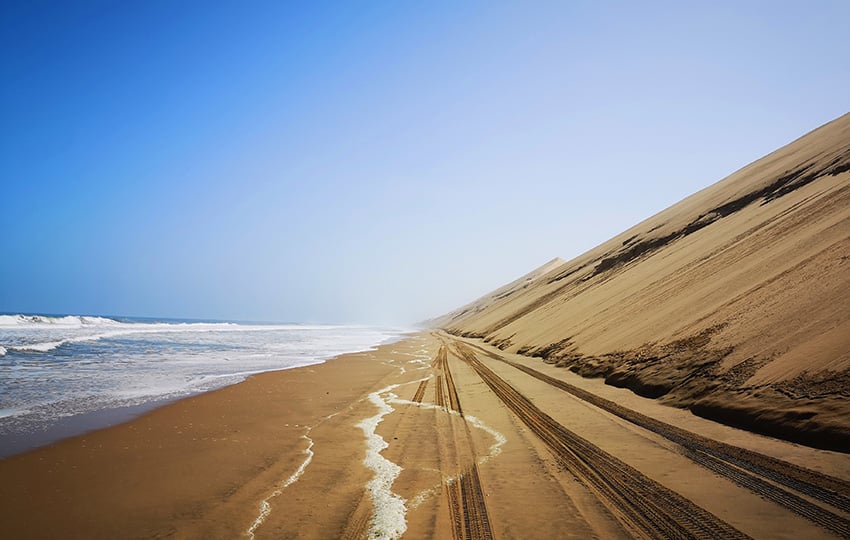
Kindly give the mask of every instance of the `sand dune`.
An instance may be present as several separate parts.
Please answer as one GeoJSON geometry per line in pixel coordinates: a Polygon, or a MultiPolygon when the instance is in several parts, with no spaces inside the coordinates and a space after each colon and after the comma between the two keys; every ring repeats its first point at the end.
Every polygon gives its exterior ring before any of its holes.
{"type": "Polygon", "coordinates": [[[506,351],[531,355],[588,377],[604,377],[607,382],[726,423],[818,447],[850,451],[850,291],[850,115],[844,115],[568,262],[554,261],[463,309],[434,320],[434,324],[456,335],[482,338],[506,351]]]}

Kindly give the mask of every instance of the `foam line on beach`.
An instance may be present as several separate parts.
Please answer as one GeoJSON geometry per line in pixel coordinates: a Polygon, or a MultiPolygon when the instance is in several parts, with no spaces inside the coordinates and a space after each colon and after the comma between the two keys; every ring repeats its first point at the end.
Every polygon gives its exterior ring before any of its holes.
{"type": "Polygon", "coordinates": [[[78,336],[52,341],[27,344],[24,345],[8,346],[8,349],[23,352],[48,352],[57,348],[65,344],[87,342],[140,333],[146,333],[138,330],[117,330],[93,335],[78,336]]]}
{"type": "MultiPolygon", "coordinates": [[[[471,415],[461,415],[456,411],[431,403],[417,402],[396,397],[390,400],[390,403],[398,405],[412,405],[423,409],[444,411],[449,414],[459,416],[475,428],[480,429],[486,432],[494,438],[494,442],[490,447],[488,453],[480,458],[476,464],[482,465],[499,455],[502,447],[507,441],[505,436],[476,417],[471,415]]],[[[410,504],[410,508],[414,509],[418,507],[429,498],[439,492],[441,486],[438,485],[431,488],[424,490],[411,499],[410,504]]],[[[444,482],[451,484],[456,481],[456,477],[447,477],[444,482]]]]}
{"type": "MultiPolygon", "coordinates": [[[[13,350],[21,352],[33,352],[46,353],[68,344],[97,341],[119,337],[152,334],[218,333],[265,332],[284,330],[306,331],[313,330],[330,330],[338,327],[332,326],[284,325],[243,325],[229,322],[213,323],[150,323],[122,322],[109,319],[85,317],[81,319],[101,322],[84,322],[78,325],[40,322],[27,324],[21,323],[0,323],[0,328],[18,330],[22,328],[37,331],[64,328],[71,331],[81,329],[106,329],[101,332],[83,335],[74,335],[48,341],[11,345],[6,343],[4,350],[13,350]]],[[[64,319],[80,319],[76,317],[65,317],[64,319]]]]}
{"type": "MultiPolygon", "coordinates": [[[[415,357],[407,362],[409,364],[419,364],[418,370],[428,369],[430,357],[426,349],[420,349],[414,353],[403,352],[403,351],[392,350],[391,354],[401,355],[415,357]]],[[[407,371],[401,368],[403,374],[407,371]]]]}
{"type": "Polygon", "coordinates": [[[406,516],[406,500],[392,491],[392,485],[403,469],[380,454],[390,445],[375,431],[385,416],[396,410],[388,404],[397,397],[390,392],[402,384],[393,384],[375,392],[370,393],[367,399],[379,409],[377,414],[361,421],[356,426],[363,430],[367,440],[366,466],[374,472],[374,477],[366,484],[375,508],[369,534],[369,538],[390,540],[400,538],[407,529],[406,516]],[[381,396],[388,394],[386,399],[381,396]]]}
{"type": "Polygon", "coordinates": [[[303,475],[307,467],[311,462],[314,455],[313,449],[314,441],[309,435],[313,430],[321,425],[326,421],[336,416],[344,410],[350,410],[352,406],[345,408],[322,418],[316,425],[306,428],[305,434],[301,437],[308,441],[308,446],[304,452],[307,456],[299,467],[284,483],[261,502],[259,507],[260,511],[258,516],[247,531],[247,536],[252,539],[256,530],[265,520],[271,512],[271,507],[270,500],[282,494],[285,489],[300,479],[303,475]]]}
{"type": "MultiPolygon", "coordinates": [[[[414,353],[402,352],[404,351],[390,350],[391,354],[398,355],[411,356],[415,358],[407,361],[407,364],[418,364],[417,370],[429,369],[428,366],[430,358],[425,349],[421,349],[414,353]]],[[[396,366],[400,371],[400,375],[404,375],[408,370],[403,366],[396,366]]],[[[390,361],[389,365],[394,365],[395,361],[390,361]]]]}
{"type": "MultiPolygon", "coordinates": [[[[308,441],[308,445],[304,452],[307,456],[295,472],[282,484],[266,498],[260,503],[259,514],[250,527],[247,532],[247,536],[253,540],[255,537],[254,533],[263,523],[271,512],[271,507],[270,500],[277,497],[282,494],[283,490],[300,479],[306,469],[312,460],[314,453],[312,449],[314,445],[314,441],[307,434],[301,436],[308,441]]],[[[306,430],[309,434],[312,428],[306,430]]]]}
{"type": "Polygon", "coordinates": [[[23,352],[39,352],[44,353],[49,352],[67,344],[79,343],[97,341],[118,337],[147,334],[176,333],[188,333],[193,332],[204,333],[216,331],[232,331],[228,328],[215,328],[211,329],[207,328],[200,329],[193,327],[175,327],[175,328],[151,325],[151,328],[131,328],[116,330],[95,334],[70,337],[52,341],[41,342],[18,345],[8,345],[7,349],[23,352]]]}
{"type": "Polygon", "coordinates": [[[418,364],[417,370],[424,370],[430,368],[429,364],[430,356],[418,356],[413,359],[408,361],[408,364],[418,364]]]}
{"type": "Polygon", "coordinates": [[[400,405],[410,405],[425,409],[432,409],[442,411],[452,415],[458,416],[470,423],[474,427],[483,430],[492,436],[495,441],[490,447],[488,454],[479,459],[478,465],[484,464],[501,453],[501,447],[508,441],[503,434],[492,428],[476,417],[468,414],[462,416],[456,411],[431,403],[410,401],[396,397],[390,399],[389,403],[400,405]]]}

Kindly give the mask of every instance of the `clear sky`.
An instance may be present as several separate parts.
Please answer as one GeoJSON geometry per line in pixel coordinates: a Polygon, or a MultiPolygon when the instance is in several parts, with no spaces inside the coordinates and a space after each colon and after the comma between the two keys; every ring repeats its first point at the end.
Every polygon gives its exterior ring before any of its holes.
{"type": "Polygon", "coordinates": [[[569,259],[850,109],[850,1],[748,2],[350,2],[70,1],[5,0],[0,10],[0,311],[320,322],[408,323],[446,312],[558,256],[569,259]]]}

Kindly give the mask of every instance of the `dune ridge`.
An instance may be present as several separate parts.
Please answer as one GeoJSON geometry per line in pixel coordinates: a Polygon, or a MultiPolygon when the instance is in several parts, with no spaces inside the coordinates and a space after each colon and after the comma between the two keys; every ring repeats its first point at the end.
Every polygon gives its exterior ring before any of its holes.
{"type": "Polygon", "coordinates": [[[850,226],[850,117],[849,113],[813,131],[566,263],[558,258],[482,298],[428,323],[458,336],[479,338],[505,351],[534,356],[587,377],[603,377],[606,382],[720,422],[815,447],[850,452],[850,226]]]}

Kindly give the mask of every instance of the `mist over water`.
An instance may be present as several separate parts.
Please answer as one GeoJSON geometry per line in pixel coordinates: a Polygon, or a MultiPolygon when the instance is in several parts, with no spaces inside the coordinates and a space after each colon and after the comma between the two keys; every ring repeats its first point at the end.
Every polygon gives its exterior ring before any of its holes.
{"type": "MultiPolygon", "coordinates": [[[[345,326],[249,324],[222,322],[184,322],[75,316],[54,317],[21,315],[0,315],[0,441],[27,439],[52,429],[65,419],[116,408],[139,406],[210,390],[238,382],[252,374],[315,364],[342,353],[366,350],[397,337],[405,330],[399,329],[345,326]]],[[[9,450],[0,443],[0,455],[8,454],[9,450]]],[[[104,415],[100,422],[108,423],[109,415],[104,415]]]]}

